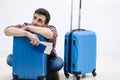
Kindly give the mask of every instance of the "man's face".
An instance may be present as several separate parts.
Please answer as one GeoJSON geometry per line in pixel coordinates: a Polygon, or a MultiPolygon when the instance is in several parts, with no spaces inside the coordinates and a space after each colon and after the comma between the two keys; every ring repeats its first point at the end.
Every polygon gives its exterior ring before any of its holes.
{"type": "Polygon", "coordinates": [[[34,14],[32,21],[32,25],[34,26],[45,27],[46,26],[45,22],[46,18],[47,17],[41,14],[34,14]]]}

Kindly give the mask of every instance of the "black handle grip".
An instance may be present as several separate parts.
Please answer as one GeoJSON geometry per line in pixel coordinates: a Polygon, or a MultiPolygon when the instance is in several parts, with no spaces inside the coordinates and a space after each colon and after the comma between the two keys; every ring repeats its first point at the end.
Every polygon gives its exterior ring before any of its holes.
{"type": "Polygon", "coordinates": [[[72,30],[72,32],[77,31],[87,31],[84,29],[76,29],[72,30]]]}

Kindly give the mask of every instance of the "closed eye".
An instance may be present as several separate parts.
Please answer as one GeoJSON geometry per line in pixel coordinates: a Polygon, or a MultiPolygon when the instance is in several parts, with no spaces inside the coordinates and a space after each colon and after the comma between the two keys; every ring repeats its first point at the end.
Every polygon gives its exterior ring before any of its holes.
{"type": "Polygon", "coordinates": [[[38,19],[38,22],[42,23],[43,22],[42,19],[38,19]]]}

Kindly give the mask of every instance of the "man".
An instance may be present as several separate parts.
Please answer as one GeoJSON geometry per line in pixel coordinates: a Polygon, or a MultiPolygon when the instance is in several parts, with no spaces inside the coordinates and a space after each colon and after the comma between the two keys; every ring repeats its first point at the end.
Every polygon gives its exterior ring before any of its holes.
{"type": "MultiPolygon", "coordinates": [[[[39,34],[46,38],[48,42],[52,42],[53,44],[53,48],[50,54],[49,56],[48,54],[48,71],[47,69],[48,74],[47,77],[51,72],[53,73],[54,71],[56,75],[56,71],[58,71],[62,68],[63,64],[63,62],[61,58],[57,56],[56,51],[55,49],[57,36],[58,36],[56,28],[54,26],[48,25],[48,24],[50,20],[50,15],[48,11],[42,8],[38,8],[40,9],[35,10],[32,21],[31,23],[26,23],[19,25],[14,25],[6,27],[4,30],[5,35],[10,36],[25,36],[29,38],[30,39],[30,43],[33,45],[37,45],[35,46],[39,45],[40,41],[35,35],[30,32],[33,32],[39,34]],[[58,65],[55,65],[56,64],[58,65]]],[[[7,64],[11,66],[12,66],[12,54],[10,54],[9,56],[8,54],[7,60],[7,64]]],[[[47,79],[49,80],[53,80],[54,79],[47,79]]],[[[59,80],[60,79],[56,79],[54,80],[59,80]]]]}

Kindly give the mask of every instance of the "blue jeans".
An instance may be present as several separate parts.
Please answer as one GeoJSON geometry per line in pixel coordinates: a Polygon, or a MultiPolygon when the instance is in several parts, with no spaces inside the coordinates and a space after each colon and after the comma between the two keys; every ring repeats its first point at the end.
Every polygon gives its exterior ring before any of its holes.
{"type": "MultiPolygon", "coordinates": [[[[63,66],[63,61],[61,57],[56,56],[51,58],[50,58],[46,61],[48,61],[47,64],[47,73],[55,71],[59,71],[63,66]]],[[[7,57],[7,64],[12,67],[12,66],[13,62],[12,64],[13,60],[12,62],[13,56],[13,54],[9,54],[7,57]]]]}

